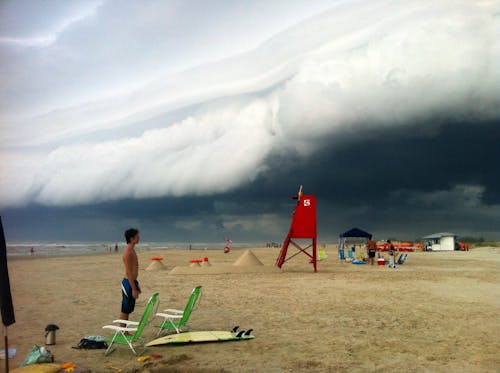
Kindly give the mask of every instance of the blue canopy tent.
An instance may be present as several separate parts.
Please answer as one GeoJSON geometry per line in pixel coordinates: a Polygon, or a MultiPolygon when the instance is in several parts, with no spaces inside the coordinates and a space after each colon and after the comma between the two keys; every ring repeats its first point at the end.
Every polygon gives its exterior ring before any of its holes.
{"type": "Polygon", "coordinates": [[[345,243],[350,239],[355,239],[356,241],[360,239],[364,241],[368,241],[372,238],[372,234],[362,230],[358,228],[353,228],[339,235],[339,239],[338,252],[340,261],[345,259],[345,243]]]}

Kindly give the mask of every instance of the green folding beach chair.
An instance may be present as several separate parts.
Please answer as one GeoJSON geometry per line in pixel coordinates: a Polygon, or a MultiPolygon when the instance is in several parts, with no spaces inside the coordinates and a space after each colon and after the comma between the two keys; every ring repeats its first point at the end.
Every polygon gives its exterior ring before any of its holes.
{"type": "Polygon", "coordinates": [[[190,317],[192,312],[196,309],[199,303],[201,296],[201,292],[202,286],[196,286],[192,291],[184,310],[170,309],[165,309],[163,313],[156,313],[156,317],[161,317],[164,319],[160,326],[158,331],[157,336],[160,335],[163,330],[175,330],[176,333],[180,333],[181,329],[188,329],[187,323],[190,317]]]}
{"type": "Polygon", "coordinates": [[[134,354],[138,355],[134,347],[144,345],[144,341],[141,336],[145,328],[149,322],[149,318],[158,300],[158,293],[154,293],[149,299],[144,312],[139,322],[124,320],[114,320],[113,323],[119,323],[126,324],[125,327],[114,325],[109,325],[103,326],[103,329],[110,329],[115,331],[114,335],[107,341],[109,345],[105,353],[105,356],[112,352],[111,348],[113,344],[128,345],[134,354]],[[135,334],[129,335],[125,334],[133,332],[135,334]]]}
{"type": "Polygon", "coordinates": [[[317,260],[320,261],[324,260],[328,258],[328,255],[327,255],[325,250],[323,249],[319,249],[318,252],[318,256],[317,260]]]}

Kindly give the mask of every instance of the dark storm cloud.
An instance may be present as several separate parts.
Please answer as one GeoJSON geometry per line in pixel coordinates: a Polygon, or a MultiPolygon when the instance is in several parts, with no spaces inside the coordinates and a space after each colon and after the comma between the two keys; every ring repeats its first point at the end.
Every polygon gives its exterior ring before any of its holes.
{"type": "Polygon", "coordinates": [[[8,223],[11,239],[54,239],[54,232],[58,232],[56,236],[60,239],[87,240],[104,240],[111,241],[121,237],[124,230],[128,227],[140,227],[149,241],[171,239],[183,239],[183,233],[172,236],[172,232],[177,232],[176,222],[183,219],[197,219],[206,215],[213,215],[213,201],[206,198],[156,198],[158,199],[126,200],[75,207],[50,207],[38,205],[31,205],[23,208],[9,209],[3,209],[2,213],[8,223]],[[28,226],[30,234],[25,234],[28,226]]]}
{"type": "Polygon", "coordinates": [[[351,203],[357,200],[363,202],[382,201],[389,191],[404,189],[426,192],[449,188],[459,184],[483,185],[486,189],[486,202],[499,203],[498,196],[499,175],[494,170],[500,156],[496,140],[500,134],[500,128],[498,120],[485,123],[451,123],[443,125],[434,135],[419,134],[420,123],[403,128],[380,131],[368,131],[359,135],[360,139],[352,138],[340,146],[322,152],[308,162],[305,173],[323,174],[323,178],[314,178],[313,188],[324,192],[325,197],[337,202],[346,201],[351,203]]]}
{"type": "Polygon", "coordinates": [[[391,190],[405,189],[426,192],[441,189],[447,189],[458,184],[481,185],[485,187],[484,202],[493,204],[500,202],[498,193],[499,173],[495,172],[500,156],[500,149],[497,144],[500,133],[500,126],[498,121],[486,122],[456,122],[444,124],[433,129],[433,134],[420,129],[429,124],[417,123],[396,128],[365,130],[339,141],[337,135],[330,138],[331,146],[325,146],[322,150],[307,158],[303,158],[291,152],[269,161],[269,170],[248,187],[239,189],[244,192],[245,198],[250,198],[256,189],[274,198],[288,192],[291,185],[305,184],[308,190],[313,190],[323,198],[338,203],[344,202],[349,204],[356,201],[375,203],[384,199],[391,190]]]}

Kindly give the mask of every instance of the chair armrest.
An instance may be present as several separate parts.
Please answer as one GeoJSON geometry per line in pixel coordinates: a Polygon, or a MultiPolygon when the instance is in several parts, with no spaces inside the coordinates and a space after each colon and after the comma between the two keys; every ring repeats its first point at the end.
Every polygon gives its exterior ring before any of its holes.
{"type": "Polygon", "coordinates": [[[175,315],[163,313],[156,313],[156,317],[157,316],[170,319],[178,319],[182,318],[182,315],[175,315]]]}
{"type": "Polygon", "coordinates": [[[165,309],[163,312],[178,314],[183,314],[184,312],[183,310],[173,309],[165,309]]]}
{"type": "Polygon", "coordinates": [[[114,330],[117,332],[133,332],[137,331],[137,328],[119,327],[121,326],[111,325],[107,325],[102,327],[104,329],[109,329],[114,330]]]}
{"type": "Polygon", "coordinates": [[[125,320],[119,319],[117,320],[113,320],[113,323],[121,323],[126,324],[127,327],[131,325],[135,325],[135,326],[139,325],[139,322],[135,321],[125,320]]]}

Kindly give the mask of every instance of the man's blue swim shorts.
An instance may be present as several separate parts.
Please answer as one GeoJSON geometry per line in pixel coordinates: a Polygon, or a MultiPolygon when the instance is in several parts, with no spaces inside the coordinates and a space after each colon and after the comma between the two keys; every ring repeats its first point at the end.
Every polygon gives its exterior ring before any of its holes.
{"type": "MultiPolygon", "coordinates": [[[[122,294],[122,301],[121,312],[125,314],[129,314],[133,312],[135,307],[136,299],[133,297],[132,292],[132,288],[127,278],[123,278],[121,286],[122,294]]],[[[139,288],[139,284],[137,280],[134,280],[135,284],[138,290],[139,288]]]]}

